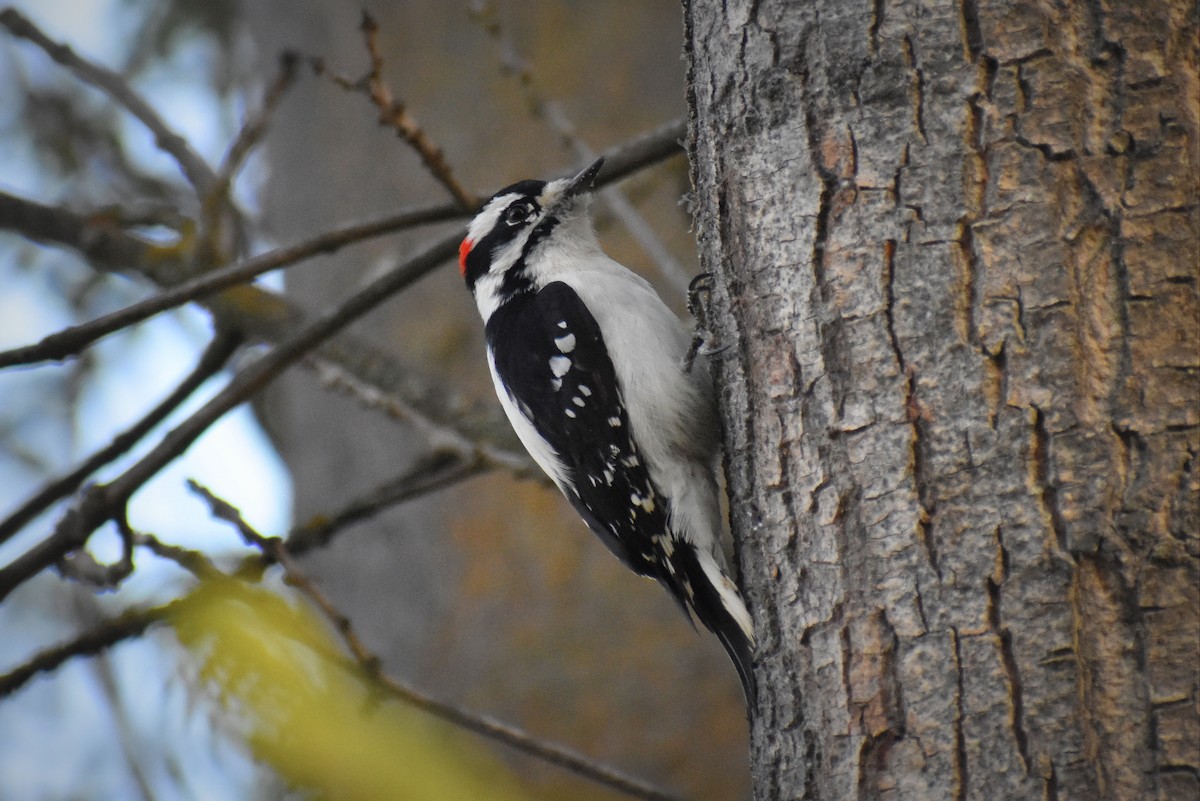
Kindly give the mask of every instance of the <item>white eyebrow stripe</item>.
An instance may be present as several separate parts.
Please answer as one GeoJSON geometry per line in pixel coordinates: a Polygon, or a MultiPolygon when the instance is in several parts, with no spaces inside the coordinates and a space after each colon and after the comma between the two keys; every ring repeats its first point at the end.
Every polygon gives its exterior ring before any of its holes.
{"type": "Polygon", "coordinates": [[[508,193],[492,199],[487,205],[471,223],[468,228],[467,238],[476,243],[495,227],[503,210],[516,199],[521,196],[517,193],[508,193]]]}

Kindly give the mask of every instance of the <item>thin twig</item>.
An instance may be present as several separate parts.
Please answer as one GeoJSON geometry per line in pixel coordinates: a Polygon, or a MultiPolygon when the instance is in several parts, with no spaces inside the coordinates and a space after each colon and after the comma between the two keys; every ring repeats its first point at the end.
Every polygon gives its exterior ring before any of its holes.
{"type": "Polygon", "coordinates": [[[374,683],[394,697],[463,728],[565,769],[579,776],[634,797],[651,801],[679,801],[676,796],[558,744],[537,739],[518,728],[434,698],[385,674],[379,656],[368,649],[355,630],[352,623],[298,566],[283,541],[274,537],[265,537],[244,520],[238,509],[194,481],[189,481],[189,487],[209,504],[212,515],[233,525],[247,542],[260,548],[283,568],[286,582],[307,597],[329,621],[352,655],[359,669],[374,683]]]}
{"type": "Polygon", "coordinates": [[[177,600],[164,605],[147,609],[130,610],[69,641],[42,651],[18,667],[0,677],[0,700],[9,696],[38,674],[53,671],[72,658],[97,654],[118,643],[141,635],[150,627],[167,619],[181,601],[177,600]]]}
{"type": "MultiPolygon", "coordinates": [[[[23,664],[0,677],[0,699],[10,696],[38,674],[54,671],[67,661],[76,657],[97,655],[122,642],[142,635],[149,627],[168,620],[185,599],[177,599],[164,605],[147,609],[132,609],[104,622],[66,642],[40,652],[23,664]]],[[[169,559],[200,579],[210,579],[223,575],[202,552],[166,543],[150,535],[139,533],[134,535],[135,544],[146,548],[159,557],[169,559]]],[[[267,563],[261,556],[257,559],[259,570],[267,563]]],[[[244,566],[239,574],[253,572],[244,566]]]]}
{"type": "Polygon", "coordinates": [[[129,497],[156,473],[179,456],[218,419],[262,389],[319,343],[375,307],[453,255],[458,236],[451,239],[443,239],[372,281],[338,306],[321,315],[265,356],[239,371],[226,387],[193,414],[165,435],[158,445],[111,483],[89,487],[81,501],[61,518],[52,535],[0,571],[0,600],[26,579],[83,545],[94,530],[121,513],[129,497]]]}
{"type": "MultiPolygon", "coordinates": [[[[326,544],[339,530],[392,506],[437,490],[475,474],[483,467],[436,454],[418,461],[413,469],[346,504],[341,510],[293,527],[285,538],[289,552],[295,556],[326,544]],[[420,476],[417,470],[426,470],[420,476]]],[[[9,695],[38,673],[54,670],[73,656],[91,655],[122,641],[142,634],[146,626],[122,626],[116,631],[106,631],[111,622],[66,644],[38,655],[22,666],[0,677],[0,698],[9,695]]],[[[145,533],[135,533],[134,543],[149,550],[157,556],[171,560],[201,580],[222,575],[205,555],[200,552],[164,542],[145,533]]],[[[233,573],[243,577],[257,576],[274,559],[260,552],[240,563],[233,573]]]]}
{"type": "MultiPolygon", "coordinates": [[[[120,513],[129,497],[150,478],[179,455],[216,420],[254,394],[323,341],[443,263],[455,254],[459,238],[458,233],[434,242],[423,251],[391,268],[338,305],[294,331],[266,356],[240,371],[222,391],[168,434],[152,450],[109,485],[92,485],[60,520],[52,535],[0,570],[0,600],[26,580],[59,560],[66,554],[83,546],[94,530],[120,513]]],[[[597,184],[608,183],[668,155],[677,148],[683,122],[658,129],[615,150],[597,184]]],[[[58,234],[59,219],[38,219],[58,234]]],[[[106,248],[129,247],[118,237],[112,237],[106,248]]],[[[78,238],[87,228],[81,223],[67,226],[78,238]]],[[[5,197],[0,192],[0,226],[4,221],[5,197]]]]}
{"type": "Polygon", "coordinates": [[[279,561],[268,545],[269,541],[283,542],[277,538],[266,537],[260,533],[243,518],[241,512],[235,506],[221,498],[193,479],[188,479],[186,483],[189,490],[203,499],[209,507],[212,516],[231,525],[236,528],[245,543],[271,556],[274,561],[279,561]]]}
{"type": "Polygon", "coordinates": [[[209,344],[193,369],[168,396],[130,427],[116,436],[111,443],[82,462],[75,470],[43,485],[40,490],[0,523],[0,542],[6,541],[26,524],[56,501],[75,491],[87,477],[131,448],[189,397],[193,392],[222,368],[240,344],[241,336],[219,332],[209,344]]]}
{"type": "MultiPolygon", "coordinates": [[[[494,43],[502,71],[515,79],[533,116],[545,121],[556,134],[581,162],[588,163],[596,159],[596,153],[579,134],[560,102],[544,95],[539,88],[530,62],[520,55],[512,38],[500,23],[495,5],[487,0],[478,0],[470,6],[471,17],[482,26],[494,43]]],[[[642,215],[617,186],[609,186],[596,192],[599,197],[644,251],[663,277],[681,293],[685,291],[691,276],[677,261],[642,215]]]]}
{"type": "MultiPolygon", "coordinates": [[[[135,544],[145,548],[158,557],[170,560],[199,579],[204,580],[218,577],[223,575],[206,555],[199,551],[164,542],[156,537],[143,533],[138,533],[135,538],[135,544]]],[[[265,564],[259,559],[259,573],[265,564]]]]}
{"type": "Polygon", "coordinates": [[[127,506],[122,504],[120,508],[111,510],[110,516],[118,531],[122,544],[122,553],[120,558],[113,562],[103,563],[87,550],[81,547],[68,551],[58,563],[58,569],[63,577],[85,583],[99,589],[114,589],[134,571],[133,553],[136,534],[128,522],[127,506]]]}
{"type": "MultiPolygon", "coordinates": [[[[400,361],[395,355],[353,334],[343,333],[322,344],[304,364],[321,372],[322,376],[338,375],[328,383],[397,418],[405,406],[466,436],[516,452],[521,448],[495,404],[469,403],[443,383],[400,361]]],[[[85,216],[0,192],[0,229],[12,230],[34,239],[73,248],[86,255],[97,270],[112,270],[114,265],[135,269],[160,284],[178,287],[176,275],[154,246],[109,224],[107,217],[85,216]]],[[[213,316],[216,327],[243,333],[249,341],[279,344],[310,323],[312,317],[287,298],[252,285],[242,285],[234,291],[197,298],[213,316]]],[[[412,223],[437,208],[456,216],[463,214],[452,203],[413,211],[342,230],[348,240],[412,223]]],[[[306,251],[333,237],[335,231],[295,248],[306,251]]]]}
{"type": "Polygon", "coordinates": [[[151,255],[157,253],[150,243],[126,233],[115,224],[111,214],[99,213],[85,216],[63,208],[50,206],[0,191],[0,229],[14,232],[36,241],[65,245],[78,251],[98,270],[110,272],[120,269],[138,268],[148,272],[161,266],[160,261],[151,255]]]}
{"type": "Polygon", "coordinates": [[[291,266],[316,256],[334,252],[345,246],[377,236],[420,225],[445,221],[462,216],[462,211],[449,203],[405,210],[376,221],[348,226],[291,246],[282,247],[232,265],[205,274],[94,320],[62,329],[33,344],[0,352],[0,368],[63,359],[76,355],[101,338],[167,310],[249,281],[272,270],[291,266]]]}
{"type": "Polygon", "coordinates": [[[379,111],[379,124],[392,128],[416,151],[428,170],[464,210],[474,210],[479,204],[479,199],[459,182],[446,160],[444,153],[423,130],[401,101],[397,100],[383,77],[384,62],[378,43],[378,24],[367,11],[363,10],[360,28],[363,34],[370,61],[370,69],[361,79],[351,80],[329,71],[322,59],[310,59],[310,64],[317,76],[327,76],[337,85],[348,91],[365,94],[379,111]]]}
{"type": "MultiPolygon", "coordinates": [[[[246,159],[265,134],[274,111],[296,78],[298,58],[295,53],[286,50],[280,57],[278,74],[266,92],[260,109],[245,122],[227,151],[217,171],[215,185],[202,199],[196,260],[213,259],[220,253],[221,224],[226,218],[223,211],[234,206],[230,191],[234,179],[246,159]]],[[[236,231],[239,242],[246,239],[243,231],[236,231]]],[[[235,252],[242,252],[240,247],[235,252]]]]}
{"type": "MultiPolygon", "coordinates": [[[[681,143],[686,135],[687,124],[685,118],[678,118],[655,127],[604,152],[605,164],[593,185],[598,189],[617,182],[642,169],[672,157],[685,155],[681,143]]],[[[578,171],[577,166],[560,172],[557,177],[570,177],[578,171]]]]}
{"type": "MultiPolygon", "coordinates": [[[[444,204],[407,210],[380,220],[336,230],[292,246],[277,249],[182,284],[174,282],[156,247],[104,222],[106,218],[89,217],[22,198],[0,191],[0,229],[15,231],[33,239],[61,244],[79,250],[100,268],[137,269],[158,282],[175,285],[170,290],[78,328],[96,325],[88,334],[61,332],[35,344],[0,353],[0,367],[64,358],[103,335],[173,307],[240,284],[266,272],[366,239],[424,223],[445,221],[463,216],[466,212],[456,206],[444,204]]],[[[678,143],[687,130],[683,119],[664,124],[605,152],[606,165],[596,184],[601,188],[641,169],[682,152],[678,143]]],[[[291,333],[274,324],[279,319],[301,319],[284,300],[276,298],[267,304],[265,292],[257,291],[254,302],[225,305],[211,300],[213,310],[227,326],[244,330],[253,322],[253,334],[278,343],[291,333]],[[276,314],[246,320],[246,307],[276,309],[276,314]]],[[[358,340],[339,350],[341,359],[362,353],[358,340]]],[[[355,358],[358,365],[379,361],[377,350],[367,349],[377,354],[371,359],[355,358]]],[[[561,178],[575,174],[574,168],[559,173],[561,178]]],[[[356,372],[357,377],[370,382],[373,378],[356,372]]]]}
{"type": "Polygon", "coordinates": [[[380,394],[341,368],[320,363],[317,367],[317,376],[324,388],[346,392],[365,407],[382,410],[391,417],[409,423],[434,449],[456,453],[467,462],[480,461],[482,467],[502,467],[522,478],[532,474],[543,475],[526,451],[515,446],[510,424],[498,414],[479,415],[476,409],[463,410],[443,409],[444,413],[435,419],[427,413],[429,406],[416,408],[395,394],[380,394]],[[479,423],[490,423],[491,429],[480,428],[479,423]]]}
{"type": "Polygon", "coordinates": [[[454,451],[435,451],[418,460],[414,465],[400,475],[353,499],[332,514],[317,516],[292,528],[286,538],[287,549],[294,556],[327,544],[337,532],[352,524],[368,519],[386,509],[403,502],[447,487],[483,472],[488,467],[483,460],[466,458],[454,451]]]}
{"type": "Polygon", "coordinates": [[[285,51],[280,55],[278,74],[264,95],[261,108],[246,121],[226,153],[217,172],[217,181],[214,190],[215,194],[222,195],[227,192],[232,181],[248,156],[261,140],[266,132],[273,113],[294,81],[297,73],[298,55],[291,51],[285,51]]]}
{"type": "Polygon", "coordinates": [[[156,145],[176,161],[186,177],[201,197],[209,193],[216,182],[216,175],[204,160],[195,152],[184,138],[170,129],[149,104],[133,90],[121,76],[76,54],[70,47],[52,40],[30,21],[12,7],[0,11],[0,23],[14,36],[28,40],[39,47],[52,59],[70,71],[82,81],[102,91],[141,122],[154,136],[156,145]]]}

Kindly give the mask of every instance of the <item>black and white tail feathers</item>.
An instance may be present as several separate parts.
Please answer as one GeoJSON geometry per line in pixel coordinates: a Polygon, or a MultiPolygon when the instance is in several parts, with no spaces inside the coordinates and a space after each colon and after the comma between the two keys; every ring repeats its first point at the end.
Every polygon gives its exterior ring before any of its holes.
{"type": "Polygon", "coordinates": [[[711,557],[689,542],[677,542],[669,550],[664,575],[655,576],[675,597],[690,619],[692,615],[717,636],[737,670],[749,710],[753,709],[756,696],[756,687],[752,671],[753,637],[749,615],[734,585],[711,557]]]}

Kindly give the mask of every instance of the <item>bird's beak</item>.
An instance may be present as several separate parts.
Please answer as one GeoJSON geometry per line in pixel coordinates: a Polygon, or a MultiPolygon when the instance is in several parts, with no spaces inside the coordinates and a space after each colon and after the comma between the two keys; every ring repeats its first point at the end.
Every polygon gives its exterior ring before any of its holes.
{"type": "Polygon", "coordinates": [[[591,188],[596,177],[604,163],[605,159],[601,157],[572,178],[560,196],[560,200],[568,200],[587,193],[591,188]]]}

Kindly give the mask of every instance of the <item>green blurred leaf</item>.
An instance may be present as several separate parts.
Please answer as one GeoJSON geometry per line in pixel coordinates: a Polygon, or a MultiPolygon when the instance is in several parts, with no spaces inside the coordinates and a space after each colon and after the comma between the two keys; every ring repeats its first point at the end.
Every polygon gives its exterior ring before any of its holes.
{"type": "Polygon", "coordinates": [[[310,609],[262,587],[230,579],[205,581],[181,603],[171,622],[180,641],[200,662],[200,674],[233,714],[255,758],[271,765],[290,784],[313,791],[316,797],[353,801],[454,799],[520,799],[529,797],[504,766],[448,725],[398,703],[376,702],[368,685],[346,667],[345,658],[324,624],[310,609]]]}

